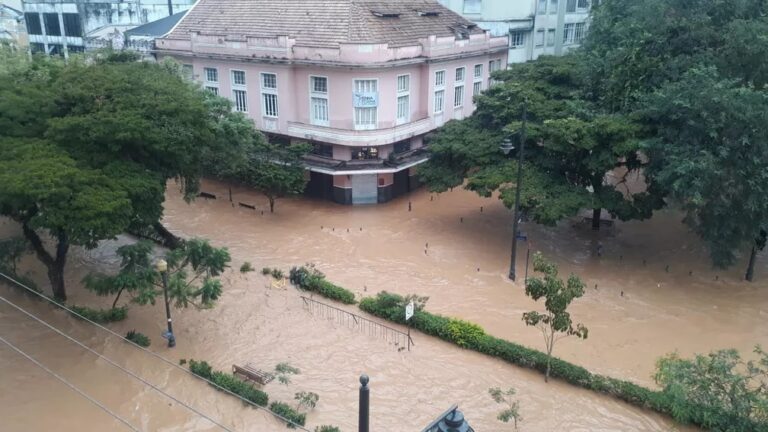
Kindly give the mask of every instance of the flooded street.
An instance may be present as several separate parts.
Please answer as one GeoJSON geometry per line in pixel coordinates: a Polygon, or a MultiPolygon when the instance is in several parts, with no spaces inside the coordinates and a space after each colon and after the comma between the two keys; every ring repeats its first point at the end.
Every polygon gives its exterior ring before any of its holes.
{"type": "MultiPolygon", "coordinates": [[[[275,214],[269,214],[265,198],[233,187],[234,208],[229,202],[227,186],[207,181],[202,189],[220,198],[186,204],[170,186],[164,224],[177,235],[204,237],[231,250],[234,270],[225,275],[225,293],[215,309],[173,311],[178,347],[168,350],[159,335],[165,325],[162,307],[131,307],[127,321],[109,326],[121,335],[133,328],[152,337],[151,349],[175,361],[184,358],[206,359],[219,369],[250,362],[266,370],[283,361],[302,370],[287,387],[275,381],[264,387],[271,399],[292,403],[295,391],[312,391],[321,395],[317,408],[309,414],[307,425],[334,424],[348,432],[356,430],[358,375],[371,375],[371,431],[418,431],[452,404],[457,402],[476,431],[512,430],[495,420],[501,408],[488,397],[488,387],[516,387],[523,420],[520,431],[689,431],[666,418],[560,382],[544,383],[541,375],[415,333],[415,349],[402,353],[385,341],[360,334],[307,314],[295,289],[270,289],[268,280],[256,272],[243,276],[236,270],[244,262],[287,270],[292,266],[312,261],[332,281],[363,296],[383,290],[429,296],[427,310],[479,323],[490,334],[541,349],[541,333],[522,324],[521,313],[537,308],[523,293],[526,246],[559,263],[561,273],[577,272],[588,285],[587,295],[573,303],[572,315],[591,329],[587,341],[563,340],[555,348],[556,355],[597,372],[651,386],[655,359],[676,349],[684,356],[732,346],[747,354],[756,343],[768,344],[768,265],[761,255],[755,284],[742,283],[743,262],[725,272],[712,269],[704,247],[680,224],[680,215],[667,210],[644,222],[618,223],[612,230],[597,234],[571,221],[555,228],[523,224],[529,242],[519,242],[518,285],[506,280],[511,239],[511,214],[495,199],[483,199],[461,190],[432,197],[425,191],[376,207],[345,207],[325,202],[296,199],[278,201],[275,214]],[[238,202],[258,207],[255,211],[237,206],[238,202]],[[596,253],[598,241],[604,246],[601,258],[596,253]]],[[[133,379],[6,304],[0,303],[0,334],[138,427],[150,431],[222,430],[133,379]]],[[[0,284],[2,295],[236,431],[285,430],[278,422],[178,370],[40,302],[0,284]]],[[[0,344],[0,417],[3,431],[55,430],[129,430],[7,347],[0,344]]],[[[112,298],[98,298],[77,286],[87,271],[116,268],[115,247],[130,240],[122,238],[92,251],[73,250],[67,271],[71,304],[109,305],[112,298]]],[[[22,264],[43,287],[45,273],[31,255],[22,264]]],[[[11,222],[0,224],[1,237],[19,232],[11,222]]]]}

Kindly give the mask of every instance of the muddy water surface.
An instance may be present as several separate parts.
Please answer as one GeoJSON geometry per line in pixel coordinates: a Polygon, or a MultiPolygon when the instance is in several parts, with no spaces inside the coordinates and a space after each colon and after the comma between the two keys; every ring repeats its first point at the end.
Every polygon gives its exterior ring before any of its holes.
{"type": "MultiPolygon", "coordinates": [[[[453,403],[458,402],[477,431],[503,431],[487,391],[490,386],[516,387],[524,419],[520,431],[686,431],[666,418],[558,382],[544,384],[540,375],[416,334],[416,347],[408,354],[383,341],[363,335],[308,315],[294,289],[271,289],[262,275],[229,273],[222,302],[213,310],[174,312],[178,344],[172,351],[162,345],[163,310],[159,307],[131,308],[129,320],[112,327],[121,334],[133,328],[153,337],[152,349],[176,361],[181,358],[205,358],[222,370],[234,363],[252,362],[267,370],[283,360],[303,370],[288,387],[274,382],[264,388],[273,399],[292,401],[293,393],[303,390],[320,393],[320,405],[308,416],[308,425],[336,424],[346,431],[356,430],[357,377],[364,372],[372,376],[372,431],[411,431],[419,429],[453,403]]],[[[480,323],[489,333],[537,347],[542,344],[539,333],[522,325],[520,314],[536,306],[522,294],[522,287],[505,280],[510,240],[509,213],[494,200],[483,200],[463,191],[432,197],[424,192],[411,195],[413,211],[408,212],[408,199],[374,207],[347,207],[307,200],[278,201],[277,214],[261,213],[267,203],[259,196],[234,189],[234,200],[258,206],[256,211],[230,205],[225,185],[208,182],[204,189],[223,198],[186,204],[176,195],[169,194],[165,222],[172,231],[185,236],[202,236],[231,249],[235,269],[245,260],[260,268],[313,262],[334,281],[363,295],[383,290],[429,295],[428,309],[480,323]]],[[[739,282],[740,268],[720,273],[711,270],[701,245],[681,227],[677,214],[661,213],[651,221],[617,225],[610,233],[597,234],[568,224],[549,230],[525,224],[530,246],[559,262],[564,273],[572,271],[584,276],[591,289],[572,309],[575,317],[590,327],[590,339],[584,342],[565,340],[556,349],[559,355],[594,370],[650,385],[654,360],[675,348],[685,355],[729,346],[748,351],[754,343],[768,342],[768,332],[760,326],[768,314],[765,283],[749,285],[739,282]],[[603,245],[602,257],[596,255],[597,241],[603,245]]],[[[141,430],[221,430],[119,371],[6,305],[0,304],[0,334],[118,412],[141,430]]],[[[117,422],[5,347],[0,347],[0,416],[5,430],[122,430],[117,422]],[[48,407],[45,416],[37,415],[36,405],[48,407]]],[[[280,424],[137,350],[3,286],[0,293],[213,417],[235,430],[284,430],[280,424]]],[[[115,268],[114,249],[129,239],[121,239],[89,252],[75,250],[68,272],[72,304],[109,303],[77,288],[79,279],[90,270],[115,268]]],[[[23,263],[42,284],[44,274],[32,257],[23,263]]],[[[524,273],[526,243],[522,243],[518,273],[524,273]]],[[[11,223],[3,224],[3,235],[17,230],[11,223]]],[[[763,260],[757,277],[768,277],[763,260]]]]}

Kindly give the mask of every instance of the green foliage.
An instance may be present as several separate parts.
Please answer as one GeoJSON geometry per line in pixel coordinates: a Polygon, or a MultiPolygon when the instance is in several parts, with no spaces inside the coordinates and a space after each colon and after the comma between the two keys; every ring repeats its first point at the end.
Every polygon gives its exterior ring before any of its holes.
{"type": "Polygon", "coordinates": [[[340,428],[330,425],[323,425],[315,428],[315,432],[341,432],[340,428]]]}
{"type": "Polygon", "coordinates": [[[299,267],[293,267],[289,273],[289,279],[292,284],[304,290],[315,292],[324,297],[347,304],[355,304],[356,302],[354,293],[336,285],[326,280],[324,274],[315,268],[313,264],[309,264],[299,267]]]}
{"type": "Polygon", "coordinates": [[[707,429],[718,431],[739,432],[762,430],[768,430],[768,354],[757,347],[755,351],[760,360],[744,362],[736,350],[721,350],[705,355],[697,355],[693,360],[681,359],[675,353],[660,359],[657,364],[656,380],[669,400],[672,416],[680,422],[697,424],[707,429]]]}
{"type": "MultiPolygon", "coordinates": [[[[168,264],[168,287],[169,299],[176,307],[185,308],[191,304],[198,308],[212,307],[221,295],[222,285],[218,278],[232,260],[226,248],[215,248],[205,239],[192,239],[185,242],[179,247],[168,252],[165,258],[168,264]]],[[[88,274],[83,281],[86,287],[101,296],[116,295],[114,305],[124,291],[131,295],[131,301],[140,305],[155,304],[156,298],[163,295],[162,277],[154,268],[152,263],[153,245],[148,241],[141,241],[135,244],[122,246],[116,252],[121,258],[121,268],[117,275],[111,276],[100,274],[88,274]]]]}
{"type": "MultiPolygon", "coordinates": [[[[451,122],[439,130],[430,142],[431,160],[420,167],[420,176],[432,191],[441,192],[466,182],[464,187],[487,198],[497,192],[507,207],[513,207],[517,188],[517,162],[504,155],[499,147],[503,140],[522,129],[522,107],[526,106],[528,121],[520,207],[537,223],[553,225],[562,219],[577,214],[582,208],[605,209],[623,220],[649,218],[653,210],[663,204],[660,197],[648,191],[633,194],[605,181],[606,174],[618,168],[624,168],[626,175],[638,172],[645,164],[639,153],[642,131],[638,123],[626,116],[603,111],[591,99],[585,88],[584,71],[576,55],[560,57],[543,57],[534,62],[515,65],[496,76],[503,82],[490,88],[477,99],[477,109],[471,118],[458,122],[451,122]]],[[[519,149],[521,136],[517,134],[515,146],[519,149]]]]}
{"type": "Polygon", "coordinates": [[[14,275],[17,273],[17,265],[21,258],[30,251],[27,241],[22,237],[14,237],[0,240],[0,271],[6,271],[14,275]]]}
{"type": "MultiPolygon", "coordinates": [[[[586,339],[588,335],[588,329],[581,324],[574,325],[569,312],[567,310],[572,301],[583,296],[585,284],[581,279],[571,274],[566,282],[559,278],[557,266],[545,259],[538,251],[534,256],[534,271],[543,273],[543,278],[533,277],[527,280],[525,289],[526,295],[536,301],[543,298],[546,310],[542,313],[535,311],[523,313],[523,321],[529,326],[534,326],[540,329],[544,338],[548,357],[551,357],[555,342],[559,339],[566,336],[575,336],[581,339],[586,339]]],[[[545,375],[545,380],[549,379],[549,366],[545,375]]]]}
{"type": "Polygon", "coordinates": [[[311,392],[302,391],[296,393],[294,399],[298,402],[297,410],[300,410],[302,406],[307,410],[311,410],[315,408],[319,400],[319,395],[315,393],[311,392]]]}
{"type": "Polygon", "coordinates": [[[150,338],[143,334],[134,330],[131,330],[126,334],[125,339],[133,342],[140,346],[145,348],[150,346],[151,342],[150,338]]]}
{"type": "Polygon", "coordinates": [[[489,393],[492,399],[498,404],[506,405],[506,408],[504,409],[498,414],[497,419],[503,423],[507,423],[512,420],[514,423],[514,427],[517,428],[519,421],[523,421],[519,413],[519,401],[515,401],[511,398],[516,394],[515,388],[511,388],[504,390],[498,387],[489,388],[489,393]]]}
{"type": "Polygon", "coordinates": [[[301,373],[300,369],[296,368],[285,362],[283,362],[276,365],[275,370],[275,374],[278,380],[281,384],[288,385],[291,381],[290,377],[293,375],[297,375],[301,373]]]}
{"type": "Polygon", "coordinates": [[[255,270],[251,263],[246,261],[241,265],[240,270],[241,273],[247,273],[255,271],[255,270]]]}
{"type": "MultiPolygon", "coordinates": [[[[289,405],[285,403],[279,402],[272,402],[269,407],[272,412],[281,416],[299,425],[304,426],[306,421],[306,414],[300,413],[289,405]]],[[[291,423],[286,423],[287,427],[294,430],[295,426],[291,423]]]]}
{"type": "Polygon", "coordinates": [[[213,370],[213,368],[206,361],[197,361],[189,359],[189,368],[191,372],[200,377],[210,381],[223,388],[230,391],[259,406],[266,407],[268,403],[268,395],[264,392],[254,387],[250,384],[240,380],[231,374],[213,370]]]}
{"type": "Polygon", "coordinates": [[[101,324],[122,321],[127,317],[127,308],[123,307],[107,309],[96,309],[74,305],[69,308],[78,315],[74,317],[78,318],[82,317],[91,321],[101,324]]]}
{"type": "Polygon", "coordinates": [[[268,267],[264,267],[261,272],[263,276],[264,275],[270,275],[272,271],[272,269],[268,267]]]}
{"type": "Polygon", "coordinates": [[[768,124],[768,92],[742,86],[735,81],[722,78],[713,67],[692,70],[681,77],[679,81],[666,85],[647,98],[643,114],[646,121],[655,125],[656,138],[647,143],[647,152],[655,161],[648,173],[668,188],[671,196],[680,202],[686,214],[685,223],[702,238],[707,245],[714,263],[719,266],[728,266],[736,261],[738,251],[753,247],[768,224],[768,130],[764,125],[768,124]]]}
{"type": "Polygon", "coordinates": [[[279,279],[277,280],[283,279],[285,275],[284,274],[282,270],[275,268],[273,269],[272,269],[270,273],[274,279],[279,279]]]}

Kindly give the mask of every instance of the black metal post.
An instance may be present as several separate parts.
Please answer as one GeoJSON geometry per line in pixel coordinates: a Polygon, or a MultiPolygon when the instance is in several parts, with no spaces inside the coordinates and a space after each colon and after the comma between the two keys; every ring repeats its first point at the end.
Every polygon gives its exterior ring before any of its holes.
{"type": "Polygon", "coordinates": [[[360,376],[361,386],[359,392],[359,432],[369,432],[369,415],[370,393],[368,385],[369,379],[367,375],[364,374],[360,376]]]}
{"type": "Polygon", "coordinates": [[[160,274],[162,275],[163,289],[165,305],[167,321],[168,337],[168,347],[175,347],[175,338],[173,334],[172,321],[170,313],[170,309],[168,295],[168,280],[167,271],[164,271],[160,274]]]}
{"type": "Polygon", "coordinates": [[[172,15],[173,15],[173,10],[172,1],[174,0],[168,0],[168,10],[169,16],[172,15]]]}
{"type": "Polygon", "coordinates": [[[516,281],[516,255],[518,231],[519,209],[522,184],[522,173],[524,157],[524,150],[526,138],[527,112],[527,103],[523,102],[522,121],[522,126],[520,144],[520,149],[518,157],[518,172],[516,188],[517,188],[514,208],[513,235],[511,255],[510,264],[509,277],[512,281],[516,281]]]}

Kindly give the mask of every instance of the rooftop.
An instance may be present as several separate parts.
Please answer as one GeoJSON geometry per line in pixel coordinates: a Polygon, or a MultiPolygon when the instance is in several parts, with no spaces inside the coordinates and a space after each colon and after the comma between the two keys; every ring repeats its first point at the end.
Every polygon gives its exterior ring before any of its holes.
{"type": "Polygon", "coordinates": [[[189,39],[191,33],[245,37],[268,37],[287,36],[296,40],[296,45],[323,47],[337,47],[341,44],[352,43],[388,44],[392,47],[417,45],[420,40],[430,36],[467,38],[470,34],[484,33],[482,29],[433,0],[200,0],[167,37],[174,39],[189,39]]]}
{"type": "Polygon", "coordinates": [[[139,26],[125,32],[126,36],[162,37],[172,30],[175,25],[185,16],[188,11],[185,10],[149,23],[139,26]]]}

